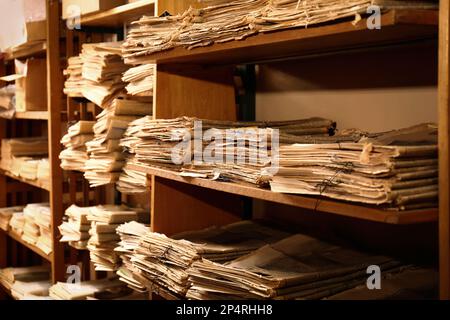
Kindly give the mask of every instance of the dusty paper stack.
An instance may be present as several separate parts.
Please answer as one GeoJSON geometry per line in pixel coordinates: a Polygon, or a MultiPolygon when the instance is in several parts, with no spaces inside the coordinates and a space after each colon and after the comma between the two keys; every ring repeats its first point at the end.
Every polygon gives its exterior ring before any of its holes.
{"type": "MultiPolygon", "coordinates": [[[[16,283],[20,282],[20,284],[29,283],[37,283],[43,281],[49,282],[51,270],[49,266],[31,266],[33,267],[14,268],[10,268],[0,269],[0,282],[6,289],[11,290],[16,283]]],[[[19,286],[16,286],[16,289],[19,289],[19,286]]],[[[22,292],[22,289],[17,291],[22,292]]]]}
{"type": "Polygon", "coordinates": [[[23,212],[25,220],[23,230],[22,239],[30,244],[35,245],[48,255],[52,252],[51,220],[51,212],[50,208],[48,204],[30,204],[25,207],[23,212]]]}
{"type": "Polygon", "coordinates": [[[265,169],[271,166],[272,156],[272,143],[277,149],[277,143],[314,141],[318,138],[326,137],[334,133],[336,124],[332,121],[320,118],[313,118],[301,120],[270,122],[239,122],[206,120],[184,117],[175,119],[159,120],[154,120],[146,116],[131,123],[121,143],[131,154],[135,154],[134,163],[160,167],[182,172],[182,176],[219,179],[230,181],[242,181],[262,186],[267,185],[270,176],[265,169]],[[279,139],[273,143],[272,139],[279,131],[279,139]],[[209,152],[209,160],[203,156],[209,152]]]}
{"type": "Polygon", "coordinates": [[[426,124],[379,134],[374,134],[357,142],[326,144],[294,144],[280,147],[279,170],[270,183],[272,191],[286,193],[312,195],[319,195],[335,199],[374,205],[380,205],[387,208],[399,210],[417,209],[437,206],[438,189],[437,126],[432,124],[426,124]]]}
{"type": "MultiPolygon", "coordinates": [[[[35,138],[25,138],[3,139],[1,145],[1,166],[3,170],[10,171],[14,170],[16,175],[20,175],[22,164],[20,165],[17,163],[22,160],[25,161],[31,161],[37,159],[42,159],[48,155],[48,141],[46,137],[37,137],[35,138]]],[[[37,171],[37,164],[35,168],[37,171]]]]}
{"type": "Polygon", "coordinates": [[[112,43],[83,44],[81,56],[82,62],[82,76],[85,81],[85,84],[82,90],[82,95],[103,109],[107,108],[113,101],[117,97],[124,92],[125,84],[121,79],[123,73],[129,68],[123,62],[121,55],[120,43],[112,43]]]}
{"type": "Polygon", "coordinates": [[[56,300],[85,300],[89,297],[102,292],[114,291],[119,290],[125,286],[123,282],[122,282],[117,279],[102,279],[100,280],[94,280],[85,282],[75,283],[69,283],[59,282],[51,287],[49,290],[50,297],[56,300]]]}
{"type": "Polygon", "coordinates": [[[10,229],[13,232],[17,235],[21,237],[22,236],[25,223],[25,218],[24,213],[19,211],[14,213],[13,214],[11,218],[9,223],[10,229]]]}
{"type": "Polygon", "coordinates": [[[213,261],[226,262],[246,254],[264,245],[278,241],[288,236],[288,233],[249,221],[245,221],[218,228],[214,227],[203,230],[183,233],[172,238],[156,233],[147,233],[142,237],[139,247],[135,249],[131,261],[134,267],[131,271],[135,280],[141,281],[141,286],[153,291],[164,290],[181,297],[185,295],[189,287],[188,275],[186,271],[192,263],[204,257],[213,261]]]}
{"type": "Polygon", "coordinates": [[[68,66],[66,70],[64,70],[64,74],[67,78],[65,82],[64,89],[64,94],[70,97],[83,97],[82,89],[85,85],[85,81],[82,75],[82,70],[83,62],[81,56],[77,56],[68,58],[68,66]]]}
{"type": "Polygon", "coordinates": [[[145,115],[151,114],[151,104],[141,102],[132,100],[120,99],[115,99],[113,103],[97,116],[97,121],[93,128],[95,138],[91,142],[87,143],[87,149],[89,153],[89,158],[85,165],[85,177],[89,180],[92,187],[95,187],[116,182],[126,161],[126,155],[119,143],[129,123],[145,115]]]}
{"type": "Polygon", "coordinates": [[[92,207],[89,211],[88,219],[91,223],[91,228],[89,232],[91,237],[88,242],[88,248],[90,252],[91,261],[95,264],[96,271],[116,271],[120,265],[120,259],[119,254],[114,251],[120,240],[120,236],[116,233],[116,229],[122,224],[131,221],[148,222],[150,214],[144,210],[136,208],[130,208],[124,205],[117,206],[111,205],[92,207]]]}
{"type": "Polygon", "coordinates": [[[145,193],[150,191],[150,186],[149,182],[147,178],[147,174],[133,169],[133,165],[140,164],[135,160],[135,156],[130,156],[127,160],[126,164],[123,169],[118,181],[116,185],[118,191],[124,194],[140,194],[145,193]]]}
{"type": "Polygon", "coordinates": [[[148,62],[147,55],[181,46],[189,49],[236,40],[242,40],[250,36],[266,32],[294,28],[304,28],[319,24],[346,18],[351,19],[356,18],[356,23],[361,19],[361,15],[366,13],[370,5],[379,5],[382,9],[394,7],[411,8],[436,8],[436,4],[431,1],[349,0],[345,1],[335,0],[313,0],[309,1],[289,0],[236,0],[232,1],[220,0],[202,0],[207,5],[201,9],[190,8],[180,15],[172,17],[153,17],[145,16],[134,22],[123,46],[123,52],[126,63],[133,64],[140,64],[148,62]]]}
{"type": "Polygon", "coordinates": [[[15,95],[16,89],[15,85],[10,85],[0,88],[0,117],[2,118],[11,119],[14,117],[15,111],[15,95]]]}
{"type": "Polygon", "coordinates": [[[59,158],[61,159],[61,168],[65,170],[84,171],[85,163],[88,159],[88,156],[86,147],[86,143],[94,139],[93,127],[95,123],[94,121],[79,121],[74,125],[70,126],[66,135],[64,135],[61,141],[65,148],[60,154],[59,158]]]}
{"type": "Polygon", "coordinates": [[[48,278],[47,280],[35,281],[32,280],[28,281],[24,281],[16,280],[11,289],[11,295],[17,300],[23,300],[27,297],[34,296],[39,297],[48,296],[51,285],[51,282],[48,278]]]}
{"type": "Polygon", "coordinates": [[[14,207],[2,208],[0,210],[0,229],[1,229],[7,232],[9,229],[9,224],[12,217],[15,213],[19,213],[23,212],[24,207],[22,206],[18,206],[14,207]]]}
{"type": "Polygon", "coordinates": [[[187,293],[187,298],[204,300],[211,299],[217,300],[224,299],[320,299],[367,282],[367,267],[374,265],[379,266],[383,272],[399,267],[400,263],[388,257],[373,255],[327,243],[302,234],[296,234],[273,244],[269,244],[247,255],[225,264],[213,262],[205,258],[194,262],[187,272],[192,285],[187,293]]]}
{"type": "Polygon", "coordinates": [[[44,159],[40,159],[37,166],[37,171],[36,175],[38,180],[43,182],[45,183],[49,183],[50,179],[50,166],[49,159],[47,158],[42,158],[44,159]]]}
{"type": "Polygon", "coordinates": [[[126,87],[127,93],[132,96],[151,97],[153,96],[154,78],[155,70],[156,66],[152,64],[146,64],[131,68],[123,74],[122,81],[128,83],[126,87]]]}
{"type": "Polygon", "coordinates": [[[79,250],[86,250],[89,238],[90,223],[87,218],[89,214],[91,207],[79,207],[75,205],[71,205],[65,212],[64,222],[58,227],[62,237],[59,242],[64,242],[69,243],[69,245],[79,250]]]}
{"type": "Polygon", "coordinates": [[[119,226],[117,230],[121,240],[115,250],[119,254],[122,261],[122,266],[118,269],[117,274],[120,278],[120,280],[126,283],[131,288],[139,292],[147,292],[147,288],[140,283],[139,279],[135,278],[134,273],[138,273],[138,271],[131,262],[134,250],[138,248],[142,237],[147,233],[150,232],[150,228],[144,224],[132,221],[119,226]]]}

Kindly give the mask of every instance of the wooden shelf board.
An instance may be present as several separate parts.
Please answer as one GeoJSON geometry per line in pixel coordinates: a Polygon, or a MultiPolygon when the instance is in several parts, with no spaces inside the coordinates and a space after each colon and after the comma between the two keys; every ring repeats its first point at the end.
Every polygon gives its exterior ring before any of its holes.
{"type": "Polygon", "coordinates": [[[372,221],[390,224],[410,224],[437,221],[438,217],[438,209],[430,209],[404,212],[390,211],[376,208],[336,201],[318,197],[311,197],[278,193],[248,185],[234,183],[214,181],[206,179],[192,178],[186,178],[181,176],[176,172],[158,168],[154,168],[137,165],[132,165],[132,169],[162,178],[189,184],[200,187],[228,193],[287,205],[322,212],[331,213],[343,216],[372,221]]]}
{"type": "Polygon", "coordinates": [[[15,113],[15,117],[16,119],[35,120],[48,120],[48,112],[46,111],[29,111],[27,112],[17,112],[15,113]]]}
{"type": "Polygon", "coordinates": [[[44,182],[37,180],[31,180],[25,179],[21,177],[15,175],[10,172],[0,168],[0,174],[2,174],[16,180],[30,185],[35,187],[40,188],[45,190],[50,191],[50,186],[48,182],[44,182]]]}
{"type": "Polygon", "coordinates": [[[11,230],[8,233],[9,237],[10,237],[14,240],[20,243],[24,246],[31,250],[43,258],[49,261],[50,262],[52,262],[52,254],[47,255],[46,253],[37,247],[33,245],[28,243],[21,238],[18,234],[11,230]]]}
{"type": "Polygon", "coordinates": [[[105,11],[97,13],[88,14],[81,17],[81,27],[93,27],[116,28],[121,28],[126,23],[134,19],[138,19],[143,15],[148,15],[153,16],[155,7],[155,0],[142,0],[127,4],[105,11]]]}
{"type": "Polygon", "coordinates": [[[324,24],[320,26],[311,26],[307,28],[299,28],[272,32],[251,36],[241,41],[232,41],[189,50],[181,47],[147,56],[143,63],[171,64],[176,63],[218,64],[259,62],[298,57],[312,54],[337,51],[341,51],[345,49],[362,49],[372,46],[377,46],[416,40],[431,39],[437,39],[438,27],[438,10],[393,9],[384,13],[381,18],[382,26],[380,30],[368,30],[366,19],[362,19],[358,24],[353,25],[351,21],[324,24]]]}
{"type": "Polygon", "coordinates": [[[13,52],[6,52],[4,57],[6,61],[10,61],[16,59],[22,59],[27,58],[33,56],[38,56],[40,57],[45,56],[46,52],[46,46],[47,48],[46,42],[38,42],[34,44],[26,44],[22,45],[19,47],[13,52]]]}

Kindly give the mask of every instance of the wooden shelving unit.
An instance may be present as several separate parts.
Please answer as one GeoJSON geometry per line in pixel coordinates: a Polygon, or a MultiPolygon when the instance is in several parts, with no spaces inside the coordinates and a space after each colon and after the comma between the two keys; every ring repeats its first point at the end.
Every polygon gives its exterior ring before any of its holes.
{"type": "Polygon", "coordinates": [[[85,15],[81,17],[81,27],[91,27],[114,28],[123,28],[124,24],[134,19],[139,18],[143,15],[153,15],[156,0],[140,0],[135,2],[127,4],[102,12],[85,15]]]}
{"type": "MultiPolygon", "coordinates": [[[[43,199],[50,203],[52,218],[51,224],[53,248],[52,253],[48,255],[40,249],[24,241],[19,235],[12,232],[0,232],[0,267],[6,267],[8,250],[7,241],[9,237],[51,263],[52,275],[52,282],[64,281],[65,273],[64,246],[59,242],[59,232],[57,228],[62,222],[63,183],[62,174],[59,164],[60,143],[61,135],[61,123],[63,119],[61,107],[62,91],[61,83],[62,75],[60,64],[60,4],[58,0],[47,0],[46,4],[47,10],[47,41],[33,44],[26,44],[12,53],[4,56],[4,64],[11,64],[13,59],[33,57],[47,57],[47,77],[48,89],[46,93],[48,97],[48,111],[42,112],[20,112],[15,114],[15,121],[46,121],[46,127],[37,124],[36,128],[47,129],[48,133],[40,132],[36,134],[48,136],[49,142],[50,181],[29,180],[17,176],[4,170],[0,170],[0,187],[2,191],[0,198],[0,207],[5,207],[9,205],[25,204],[30,203],[27,199],[27,193],[32,192],[34,199],[43,199]],[[17,203],[17,198],[15,194],[21,192],[21,203],[17,203]],[[7,182],[7,178],[14,178],[14,183],[7,182]],[[8,198],[8,193],[14,193],[12,197],[8,198]],[[38,189],[43,189],[41,196],[38,189]]],[[[6,123],[2,123],[2,129],[0,133],[2,139],[7,136],[6,123]]],[[[19,126],[15,124],[11,126],[25,128],[24,132],[36,132],[36,130],[27,130],[27,126],[19,126]]],[[[0,72],[5,73],[3,64],[0,72]]],[[[8,136],[14,137],[14,132],[8,136]]]]}

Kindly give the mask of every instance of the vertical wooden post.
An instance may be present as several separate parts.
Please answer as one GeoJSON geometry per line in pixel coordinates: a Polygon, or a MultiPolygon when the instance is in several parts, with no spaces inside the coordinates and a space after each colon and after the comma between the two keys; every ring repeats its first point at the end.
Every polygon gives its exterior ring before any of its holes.
{"type": "Polygon", "coordinates": [[[449,168],[450,158],[450,114],[449,83],[450,79],[449,74],[449,64],[450,56],[449,50],[450,6],[449,1],[440,1],[439,38],[439,97],[438,101],[439,129],[439,235],[440,265],[440,298],[446,300],[450,299],[450,172],[449,168]]]}
{"type": "Polygon", "coordinates": [[[52,233],[53,247],[52,270],[52,278],[53,282],[64,280],[65,274],[64,245],[58,241],[58,226],[62,223],[63,211],[63,179],[62,170],[60,167],[59,155],[61,150],[60,142],[61,136],[61,112],[62,90],[62,77],[60,61],[60,4],[58,0],[47,0],[47,42],[48,108],[49,113],[48,126],[49,150],[49,158],[51,174],[50,193],[50,203],[52,215],[52,233]]]}

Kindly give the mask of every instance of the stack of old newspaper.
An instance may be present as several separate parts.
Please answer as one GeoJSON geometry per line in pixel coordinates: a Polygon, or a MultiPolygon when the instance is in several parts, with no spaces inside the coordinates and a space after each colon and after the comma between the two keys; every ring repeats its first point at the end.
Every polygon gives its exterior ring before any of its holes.
{"type": "Polygon", "coordinates": [[[97,271],[116,271],[120,265],[121,261],[118,253],[114,251],[120,241],[120,237],[115,231],[121,224],[132,221],[145,222],[149,221],[150,215],[147,211],[137,208],[130,208],[124,205],[116,206],[110,205],[91,207],[87,218],[91,223],[91,228],[89,232],[91,237],[88,241],[88,248],[90,252],[90,256],[91,260],[94,264],[97,271]]]}
{"type": "Polygon", "coordinates": [[[64,74],[67,78],[65,82],[64,88],[64,92],[67,96],[72,97],[83,97],[82,90],[85,84],[85,80],[83,78],[82,74],[82,70],[83,62],[81,56],[77,56],[68,58],[68,66],[66,70],[64,70],[64,74]]]}
{"type": "Polygon", "coordinates": [[[58,282],[49,289],[49,293],[50,297],[56,300],[85,300],[89,297],[95,296],[96,294],[109,292],[120,291],[124,287],[124,283],[115,278],[107,279],[94,280],[85,282],[75,283],[58,282]]]}
{"type": "Polygon", "coordinates": [[[277,149],[279,143],[294,142],[313,142],[328,137],[335,132],[335,123],[330,120],[319,118],[313,118],[301,120],[270,122],[242,122],[203,120],[185,117],[173,119],[159,120],[154,120],[150,117],[145,117],[131,123],[121,143],[131,154],[135,154],[134,164],[155,166],[180,171],[183,176],[219,179],[233,181],[243,181],[258,185],[266,185],[270,176],[270,172],[266,172],[271,165],[275,155],[272,151],[277,149]]]}
{"type": "Polygon", "coordinates": [[[294,144],[280,147],[279,167],[270,184],[272,191],[286,193],[324,196],[336,199],[375,205],[382,205],[389,208],[404,210],[431,207],[437,206],[438,189],[437,126],[433,124],[425,124],[380,134],[373,134],[356,142],[317,144],[294,144]]]}
{"type": "Polygon", "coordinates": [[[128,68],[123,62],[120,47],[121,43],[112,42],[110,43],[84,44],[81,55],[82,65],[82,76],[85,83],[82,90],[83,96],[102,108],[107,108],[117,96],[123,93],[125,85],[121,79],[123,74],[128,68]]]}
{"type": "Polygon", "coordinates": [[[410,8],[436,8],[436,4],[431,1],[354,0],[341,1],[337,0],[311,0],[307,1],[291,0],[236,0],[232,1],[218,0],[203,0],[206,6],[201,9],[190,8],[181,15],[170,17],[153,17],[145,16],[134,22],[123,47],[123,54],[127,63],[136,64],[149,62],[146,56],[153,53],[178,47],[192,48],[236,40],[242,40],[252,35],[272,31],[293,28],[304,28],[319,24],[346,18],[353,19],[357,22],[361,19],[360,15],[365,14],[370,6],[377,5],[382,9],[395,7],[410,8]]]}
{"type": "Polygon", "coordinates": [[[58,227],[62,236],[59,242],[67,242],[71,246],[79,250],[83,250],[87,249],[88,240],[90,236],[89,233],[90,227],[90,223],[87,218],[89,214],[91,207],[79,207],[76,205],[71,205],[65,212],[65,216],[64,221],[61,226],[58,227]]]}
{"type": "Polygon", "coordinates": [[[48,289],[50,286],[50,282],[51,268],[47,265],[43,266],[35,266],[19,268],[10,268],[0,269],[0,282],[3,287],[10,291],[16,299],[20,299],[24,296],[29,294],[42,295],[48,293],[48,289]]]}
{"type": "Polygon", "coordinates": [[[126,283],[131,288],[139,292],[146,292],[147,288],[139,281],[141,280],[134,275],[139,273],[139,271],[131,262],[132,257],[135,249],[139,248],[140,241],[143,236],[151,230],[147,225],[132,221],[133,222],[126,223],[120,226],[116,229],[119,235],[121,240],[115,250],[119,254],[122,261],[122,266],[118,269],[117,274],[120,278],[120,280],[126,283]]]}
{"type": "Polygon", "coordinates": [[[93,127],[96,122],[90,121],[80,121],[68,128],[68,133],[64,135],[61,141],[65,148],[60,154],[59,158],[61,159],[61,168],[65,170],[84,171],[85,164],[88,159],[88,156],[86,146],[86,142],[93,140],[94,136],[93,127]]]}
{"type": "MultiPolygon", "coordinates": [[[[3,139],[1,142],[1,165],[2,169],[9,171],[18,176],[19,176],[22,170],[22,163],[35,160],[39,160],[48,156],[48,139],[45,137],[35,137],[31,138],[25,138],[3,139]]],[[[37,163],[34,163],[35,175],[37,171],[37,163]]]]}
{"type": "Polygon", "coordinates": [[[117,186],[117,190],[124,194],[137,194],[148,193],[150,190],[150,185],[146,173],[139,171],[134,169],[134,166],[139,164],[135,159],[135,155],[128,157],[126,164],[123,169],[118,181],[116,185],[117,186]]]}
{"type": "Polygon", "coordinates": [[[223,227],[215,227],[198,231],[188,232],[169,238],[161,234],[149,232],[142,236],[139,247],[135,248],[131,261],[134,268],[129,271],[134,274],[132,280],[141,282],[140,287],[145,287],[156,292],[160,290],[167,291],[178,296],[184,296],[190,287],[187,270],[194,262],[203,258],[218,262],[226,262],[246,254],[269,243],[273,243],[288,236],[288,233],[251,221],[243,221],[223,227]]]}
{"type": "Polygon", "coordinates": [[[95,138],[86,144],[89,157],[85,164],[85,177],[89,180],[92,187],[95,187],[116,182],[126,161],[126,155],[119,143],[130,122],[139,118],[152,113],[152,105],[149,103],[145,103],[133,100],[121,99],[115,99],[111,105],[103,110],[97,117],[97,121],[93,127],[95,138]]]}
{"type": "Polygon", "coordinates": [[[154,77],[155,71],[156,66],[152,64],[146,64],[131,68],[124,73],[122,79],[123,82],[127,83],[126,89],[128,94],[134,96],[138,96],[149,97],[153,96],[154,77]]]}
{"type": "Polygon", "coordinates": [[[192,285],[187,293],[187,297],[191,299],[307,299],[320,299],[362,284],[367,281],[367,268],[372,265],[379,266],[382,271],[398,268],[401,264],[392,258],[364,253],[348,248],[332,244],[301,234],[296,234],[275,243],[266,245],[251,253],[227,263],[222,264],[204,259],[195,261],[187,271],[192,285]]]}

